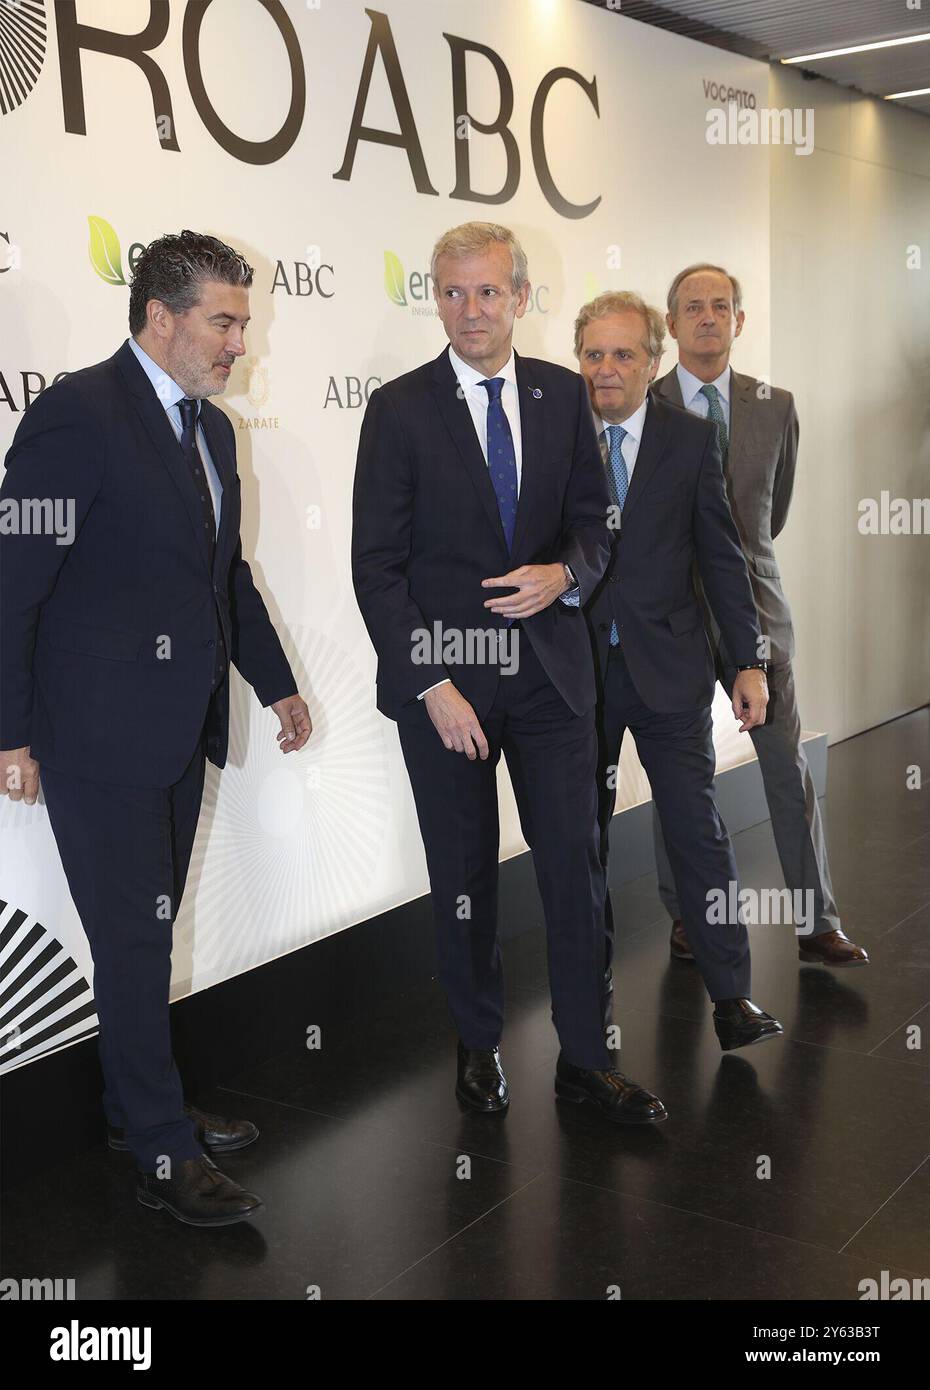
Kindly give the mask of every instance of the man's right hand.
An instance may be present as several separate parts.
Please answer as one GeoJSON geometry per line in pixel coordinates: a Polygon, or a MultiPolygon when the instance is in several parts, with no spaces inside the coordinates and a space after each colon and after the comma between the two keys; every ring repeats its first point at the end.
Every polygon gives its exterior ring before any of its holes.
{"type": "Polygon", "coordinates": [[[19,749],[7,751],[0,751],[0,794],[9,796],[12,801],[24,800],[29,806],[36,803],[39,787],[39,765],[30,755],[28,746],[19,749]]]}
{"type": "Polygon", "coordinates": [[[446,749],[451,751],[464,752],[471,761],[477,756],[484,760],[489,756],[488,743],[471,705],[457,690],[451,682],[446,682],[428,691],[424,697],[428,713],[446,749]]]}

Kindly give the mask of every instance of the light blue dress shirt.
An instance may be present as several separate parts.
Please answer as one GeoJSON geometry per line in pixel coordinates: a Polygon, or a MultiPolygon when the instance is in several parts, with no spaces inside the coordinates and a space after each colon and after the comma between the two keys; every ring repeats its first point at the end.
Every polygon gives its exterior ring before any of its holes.
{"type": "MultiPolygon", "coordinates": [[[[148,377],[180,443],[183,428],[178,402],[186,397],[186,393],[131,337],[127,340],[131,349],[148,377]]],[[[196,441],[209,485],[215,518],[217,534],[219,530],[223,488],[209,450],[198,411],[198,421],[196,433],[196,441]]]]}
{"type": "MultiPolygon", "coordinates": [[[[678,362],[676,370],[684,407],[702,418],[707,419],[709,415],[709,403],[706,396],[701,394],[704,383],[678,362]]],[[[718,378],[711,383],[718,391],[729,437],[730,431],[730,409],[731,369],[728,364],[718,378]]]]}

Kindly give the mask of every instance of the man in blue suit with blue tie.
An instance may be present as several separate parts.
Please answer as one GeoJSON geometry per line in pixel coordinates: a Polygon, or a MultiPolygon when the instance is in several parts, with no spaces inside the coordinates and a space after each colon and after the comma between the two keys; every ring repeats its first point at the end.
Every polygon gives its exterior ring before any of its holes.
{"type": "Polygon", "coordinates": [[[206,398],[222,392],[243,346],[253,270],[238,252],[214,238],[187,231],[152,242],[136,263],[130,294],[130,337],[110,359],[71,374],[38,396],[17,428],[0,493],[9,515],[38,498],[65,504],[72,525],[67,545],[55,534],[23,527],[3,536],[0,550],[0,772],[10,799],[36,802],[40,772],[46,805],[72,895],[91,945],[110,1146],[132,1151],[139,1171],[138,1200],[192,1225],[227,1225],[253,1215],[262,1202],[222,1173],[211,1158],[250,1144],[258,1134],[251,1122],[206,1114],[186,1104],[170,1043],[169,994],[172,928],[184,889],[202,797],[205,759],[223,768],[228,744],[230,662],[280,719],[279,743],[285,753],[302,748],[311,733],[309,714],[241,549],[239,484],[232,423],[206,398]]]}
{"type": "Polygon", "coordinates": [[[594,1105],[610,1121],[647,1124],[666,1118],[661,1101],[612,1068],[602,1018],[604,877],[599,855],[596,794],[595,681],[584,615],[561,600],[572,591],[591,596],[608,559],[607,491],[583,382],[564,367],[519,356],[512,347],[514,321],[525,313],[529,290],[526,256],[509,228],[475,221],[447,232],[434,247],[431,270],[436,306],[450,343],[437,358],[372,392],[362,427],[355,482],[352,557],[356,596],[378,658],[377,707],[397,723],[426,853],[435,917],[439,974],[459,1036],[456,1094],[463,1104],[485,1114],[503,1114],[511,1097],[501,1058],[503,987],[497,920],[499,833],[496,768],[503,752],[510,773],[525,838],[530,846],[546,919],[553,1018],[561,1043],[554,1088],[562,1101],[594,1105]]]}
{"type": "MultiPolygon", "coordinates": [[[[611,549],[607,568],[586,605],[598,671],[599,801],[602,858],[606,868],[621,743],[629,728],[651,786],[679,889],[690,942],[714,1009],[714,1028],[724,1051],[780,1036],[782,1026],[750,998],[750,956],[747,929],[730,905],[738,900],[737,870],[727,830],[716,808],[713,783],[715,767],[711,714],[715,677],[694,579],[698,570],[736,665],[731,708],[742,732],[764,722],[768,693],[760,630],[746,565],[725,492],[719,445],[714,426],[649,394],[662,354],[665,328],[661,315],[633,292],[608,292],[582,307],[576,319],[574,348],[588,390],[611,493],[611,549]]],[[[610,1014],[614,926],[609,892],[605,902],[605,1016],[610,1014]]]]}

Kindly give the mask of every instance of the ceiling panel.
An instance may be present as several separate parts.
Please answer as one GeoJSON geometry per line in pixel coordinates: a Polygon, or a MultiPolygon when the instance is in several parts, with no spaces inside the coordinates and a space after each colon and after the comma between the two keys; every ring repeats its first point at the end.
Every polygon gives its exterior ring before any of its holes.
{"type": "MultiPolygon", "coordinates": [[[[673,0],[622,0],[620,11],[623,15],[760,59],[775,60],[823,50],[930,32],[930,3],[918,10],[908,9],[903,0],[673,0]]],[[[828,59],[812,60],[802,66],[817,75],[880,97],[894,91],[930,87],[930,42],[828,59]]],[[[898,103],[926,113],[930,108],[927,97],[916,97],[898,103]]],[[[600,8],[617,9],[605,0],[586,0],[600,8]]]]}

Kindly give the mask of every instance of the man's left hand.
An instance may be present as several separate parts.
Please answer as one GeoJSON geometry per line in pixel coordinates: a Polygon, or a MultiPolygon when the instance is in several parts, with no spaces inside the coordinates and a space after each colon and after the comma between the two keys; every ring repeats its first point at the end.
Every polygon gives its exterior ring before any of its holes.
{"type": "Polygon", "coordinates": [[[733,686],[732,705],[734,716],[740,723],[740,732],[744,732],[764,724],[769,696],[767,678],[764,671],[757,669],[751,669],[738,672],[733,686]]]}
{"type": "Polygon", "coordinates": [[[293,695],[270,705],[281,722],[281,730],[276,736],[279,745],[284,753],[297,751],[306,744],[312,731],[312,725],[307,704],[299,695],[293,695]]]}
{"type": "Polygon", "coordinates": [[[482,587],[492,588],[517,586],[519,592],[486,600],[483,607],[508,618],[526,618],[546,608],[569,588],[564,566],[559,563],[536,565],[523,565],[503,576],[482,580],[482,587]]]}

